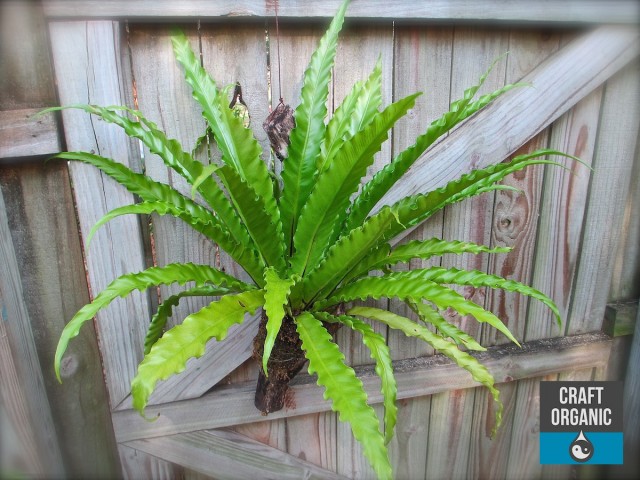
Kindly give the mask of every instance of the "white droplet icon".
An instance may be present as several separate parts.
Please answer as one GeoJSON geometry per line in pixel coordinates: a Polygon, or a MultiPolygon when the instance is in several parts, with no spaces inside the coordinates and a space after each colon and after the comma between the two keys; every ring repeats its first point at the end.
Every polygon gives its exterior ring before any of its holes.
{"type": "Polygon", "coordinates": [[[593,444],[588,440],[581,430],[579,434],[571,444],[569,450],[570,455],[574,460],[578,462],[583,463],[589,460],[592,456],[594,452],[593,444]]]}

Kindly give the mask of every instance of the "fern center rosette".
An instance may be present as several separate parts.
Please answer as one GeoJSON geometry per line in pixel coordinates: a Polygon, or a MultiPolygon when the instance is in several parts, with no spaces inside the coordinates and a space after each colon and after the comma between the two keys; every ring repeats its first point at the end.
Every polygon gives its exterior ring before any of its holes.
{"type": "Polygon", "coordinates": [[[442,315],[448,308],[486,323],[518,343],[500,318],[450,288],[457,285],[502,289],[533,297],[548,306],[560,320],[558,309],[546,295],[524,284],[484,272],[438,267],[392,272],[394,264],[448,254],[504,253],[510,249],[436,238],[393,246],[393,238],[420,224],[446,206],[485,192],[508,188],[498,183],[506,176],[533,164],[555,164],[548,155],[574,157],[552,150],[539,150],[469,173],[440,188],[404,198],[391,205],[378,205],[385,195],[434,142],[471,115],[519,84],[512,84],[475,98],[488,72],[405,150],[362,185],[363,178],[396,122],[415,105],[416,93],[382,108],[380,61],[367,79],[355,84],[328,121],[326,108],[338,37],[349,1],[344,1],[312,56],[306,72],[280,177],[269,171],[258,142],[244,123],[246,118],[231,111],[227,95],[203,68],[184,35],[178,33],[172,37],[174,51],[222,158],[205,166],[176,140],[169,138],[142,113],[128,108],[75,105],[61,108],[78,108],[118,126],[145,145],[190,184],[202,203],[106,157],[86,152],[64,152],[56,157],[93,165],[135,194],[141,202],[112,210],[99,221],[89,235],[106,222],[124,214],[175,215],[224,250],[248,275],[243,281],[208,265],[170,264],[119,277],[74,316],[63,331],[55,357],[55,370],[60,379],[60,362],[70,340],[77,335],[81,326],[116,298],[138,290],[175,283],[194,285],[162,301],[151,321],[144,347],[145,355],[132,382],[133,406],[142,413],[157,382],[184,370],[187,359],[202,356],[209,339],[224,340],[230,327],[262,308],[262,314],[254,344],[254,356],[262,366],[256,392],[256,406],[266,414],[282,408],[289,381],[306,365],[341,418],[348,423],[380,479],[393,476],[387,450],[396,421],[396,385],[387,341],[370,326],[374,321],[427,343],[465,369],[491,393],[497,405],[495,429],[501,422],[502,405],[491,373],[469,352],[486,350],[472,337],[442,315]],[[360,381],[332,337],[340,326],[358,333],[369,350],[381,383],[384,407],[383,430],[360,381]],[[172,328],[164,329],[174,306],[187,296],[210,296],[213,301],[172,328]],[[356,304],[362,299],[398,298],[416,314],[418,322],[388,310],[356,304]]]}

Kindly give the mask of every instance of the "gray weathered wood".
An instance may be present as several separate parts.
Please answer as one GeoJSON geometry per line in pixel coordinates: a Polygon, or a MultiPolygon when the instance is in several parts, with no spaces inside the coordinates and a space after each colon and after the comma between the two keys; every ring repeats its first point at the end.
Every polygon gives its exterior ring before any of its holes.
{"type": "MultiPolygon", "coordinates": [[[[474,400],[477,389],[456,391],[452,390],[432,396],[429,435],[429,448],[427,452],[427,477],[442,478],[448,477],[455,478],[464,477],[470,452],[471,430],[474,414],[474,400]]],[[[451,90],[450,101],[461,98],[465,89],[475,84],[491,63],[508,49],[508,31],[502,30],[495,32],[487,29],[474,27],[457,27],[454,32],[454,41],[452,55],[451,90]]],[[[491,239],[491,234],[493,195],[488,193],[445,208],[442,238],[449,240],[456,239],[488,245],[491,239]]],[[[473,255],[465,256],[451,255],[442,258],[442,267],[487,271],[488,255],[473,255]]],[[[504,86],[506,62],[498,62],[478,93],[482,95],[504,86]]],[[[480,338],[480,324],[471,316],[460,317],[451,312],[445,312],[445,317],[476,338],[480,338]]],[[[459,287],[455,289],[466,298],[483,306],[486,299],[486,290],[469,287],[459,287]]],[[[455,130],[448,138],[456,134],[455,130]]]]}
{"type": "MultiPolygon", "coordinates": [[[[106,22],[54,22],[50,24],[51,44],[61,104],[92,103],[103,105],[123,104],[125,100],[122,84],[119,45],[119,24],[106,22]]],[[[131,381],[141,358],[146,321],[150,316],[148,294],[135,292],[124,299],[115,302],[96,316],[96,326],[104,364],[105,377],[111,405],[117,405],[128,395],[131,381]]],[[[136,218],[123,218],[98,231],[87,254],[86,263],[91,295],[95,296],[113,279],[122,274],[145,269],[140,227],[136,218]],[[122,241],[127,238],[127,248],[123,248],[122,241]]],[[[115,127],[96,120],[82,112],[65,110],[63,117],[66,144],[70,150],[92,151],[128,165],[132,164],[137,152],[126,136],[115,127]]],[[[133,203],[133,196],[88,165],[73,163],[69,166],[74,188],[76,202],[79,206],[78,217],[81,230],[85,236],[93,224],[108,211],[119,206],[133,203]]],[[[164,468],[159,460],[149,457],[142,464],[147,467],[146,476],[151,476],[153,471],[164,468]]],[[[126,465],[128,457],[120,452],[124,470],[133,469],[140,476],[139,461],[134,465],[126,465]]]]}
{"type": "Polygon", "coordinates": [[[621,236],[621,228],[624,212],[624,205],[629,189],[632,169],[637,147],[640,122],[640,77],[637,63],[631,65],[607,83],[604,95],[593,166],[594,172],[586,211],[581,250],[570,315],[567,322],[567,333],[572,334],[600,330],[608,297],[613,263],[621,236]]]}
{"type": "Polygon", "coordinates": [[[48,403],[51,409],[58,439],[69,475],[74,477],[111,478],[117,474],[118,467],[106,389],[104,384],[101,360],[97,345],[93,325],[87,325],[74,343],[70,345],[66,363],[75,374],[66,377],[62,387],[56,379],[53,370],[53,359],[59,336],[65,324],[88,300],[88,292],[67,166],[62,162],[51,162],[45,165],[40,163],[0,168],[0,189],[5,200],[11,237],[17,253],[16,262],[18,269],[16,280],[21,282],[37,351],[48,403]]]}
{"type": "MultiPolygon", "coordinates": [[[[637,4],[632,0],[618,0],[609,2],[546,0],[542,2],[506,2],[462,0],[439,0],[426,3],[403,0],[391,0],[380,3],[354,1],[349,11],[349,16],[355,18],[395,19],[462,20],[516,21],[554,23],[634,23],[638,16],[637,4]]],[[[274,4],[278,4],[278,15],[282,18],[294,18],[333,17],[342,0],[326,0],[309,3],[290,0],[281,0],[277,2],[267,2],[255,0],[228,0],[212,2],[205,0],[192,0],[188,2],[172,2],[168,0],[148,0],[132,2],[125,0],[102,1],[98,0],[85,1],[80,4],[69,0],[53,0],[45,3],[47,14],[53,17],[126,17],[130,18],[179,17],[199,17],[203,18],[222,17],[226,20],[237,18],[242,19],[274,15],[274,4]]]]}
{"type": "MultiPolygon", "coordinates": [[[[520,189],[518,193],[502,191],[495,192],[491,234],[491,246],[505,246],[513,248],[510,253],[490,256],[487,271],[509,279],[530,284],[534,261],[543,171],[542,166],[534,166],[508,177],[501,183],[520,189]]],[[[467,475],[476,478],[504,478],[507,467],[517,395],[517,382],[501,385],[500,392],[504,409],[501,427],[494,439],[490,437],[495,420],[495,407],[493,399],[486,391],[477,390],[474,400],[474,415],[472,420],[470,449],[467,475]]],[[[513,83],[526,74],[560,47],[559,35],[544,31],[518,32],[510,31],[505,83],[513,83]]],[[[526,316],[532,302],[528,297],[498,290],[488,289],[485,308],[495,313],[509,328],[516,338],[522,339],[524,335],[526,316]]],[[[484,346],[507,343],[508,339],[494,329],[483,325],[481,339],[484,346]]],[[[518,154],[529,152],[548,145],[548,131],[544,130],[519,150],[518,154]]]]}
{"type": "Polygon", "coordinates": [[[163,457],[175,463],[204,474],[208,474],[220,479],[252,478],[269,479],[335,479],[344,478],[330,471],[234,432],[222,430],[208,430],[130,441],[127,445],[150,454],[163,457]]]}
{"type": "Polygon", "coordinates": [[[457,178],[462,174],[476,168],[480,168],[504,159],[585,96],[632,60],[638,55],[638,32],[634,29],[602,27],[579,38],[545,61],[522,80],[533,84],[534,88],[524,88],[513,91],[501,98],[466,122],[464,128],[459,128],[418,160],[406,175],[406,180],[395,185],[380,202],[378,206],[392,203],[409,195],[430,190],[457,178]]]}
{"type": "MultiPolygon", "coordinates": [[[[61,104],[92,103],[103,105],[123,104],[123,87],[119,78],[118,25],[111,22],[69,22],[50,24],[53,58],[59,86],[61,104]]],[[[144,323],[150,317],[146,294],[134,293],[125,299],[117,301],[97,315],[97,327],[105,368],[106,378],[112,405],[117,405],[127,396],[134,373],[141,358],[143,340],[145,333],[144,323]]],[[[121,274],[144,269],[139,226],[135,218],[128,216],[111,223],[98,231],[87,254],[87,266],[92,296],[96,295],[112,280],[121,274]],[[123,248],[122,241],[127,238],[127,248],[123,248]]],[[[104,179],[94,167],[72,162],[70,168],[76,201],[79,206],[78,218],[84,237],[98,219],[108,211],[119,206],[133,203],[133,197],[125,189],[109,179],[104,179]]],[[[69,110],[63,112],[65,136],[69,150],[92,151],[129,165],[130,151],[127,137],[116,127],[97,120],[82,112],[69,110]]]]}
{"type": "Polygon", "coordinates": [[[640,240],[640,192],[640,150],[637,149],[631,177],[631,184],[628,197],[625,203],[625,209],[621,229],[622,235],[613,269],[611,289],[609,301],[627,300],[640,298],[640,240]]]}
{"type": "Polygon", "coordinates": [[[0,263],[3,269],[0,279],[0,316],[2,324],[0,328],[0,397],[10,417],[14,423],[13,427],[19,436],[18,440],[27,453],[26,457],[31,464],[27,465],[27,473],[37,476],[51,475],[64,476],[65,470],[47,397],[26,303],[20,279],[21,277],[11,236],[3,197],[0,193],[0,263]]]}
{"type": "Polygon", "coordinates": [[[60,145],[57,126],[54,115],[50,114],[43,115],[36,118],[32,116],[41,109],[25,109],[21,110],[0,111],[0,159],[22,157],[29,157],[41,155],[51,155],[60,151],[60,145]]]}
{"type": "MultiPolygon", "coordinates": [[[[526,341],[562,335],[566,323],[579,249],[579,241],[590,176],[587,168],[579,166],[574,173],[558,168],[548,168],[545,172],[544,186],[536,244],[536,254],[532,285],[549,295],[557,304],[563,320],[563,330],[559,329],[553,314],[547,307],[534,301],[530,302],[524,337],[526,341]]],[[[518,382],[516,394],[507,465],[507,469],[510,474],[541,471],[537,462],[538,442],[538,412],[539,379],[528,379],[518,382]]],[[[578,156],[587,164],[591,164],[597,129],[602,89],[598,88],[554,123],[549,143],[550,147],[578,156]]]]}
{"type": "MultiPolygon", "coordinates": [[[[322,389],[315,384],[316,379],[300,374],[290,389],[284,410],[270,414],[268,418],[263,417],[253,404],[254,382],[217,388],[199,399],[176,402],[160,406],[149,407],[145,414],[150,417],[159,416],[154,422],[145,421],[136,411],[130,410],[115,412],[113,418],[116,437],[120,443],[138,439],[226,426],[326,411],[331,407],[323,398],[322,389]]],[[[488,351],[477,354],[478,359],[484,363],[499,383],[549,374],[564,369],[579,369],[606,365],[609,355],[611,339],[604,334],[593,333],[526,343],[520,348],[514,345],[490,347],[488,351]]],[[[399,399],[409,398],[477,386],[468,373],[441,355],[394,362],[399,399]]],[[[382,401],[379,389],[379,381],[371,365],[355,368],[367,390],[370,402],[376,404],[382,401]]]]}
{"type": "MultiPolygon", "coordinates": [[[[337,51],[333,77],[333,111],[337,108],[348,93],[356,81],[367,80],[379,57],[382,63],[381,87],[382,105],[387,106],[393,100],[393,30],[388,26],[346,28],[341,36],[337,51]]],[[[362,454],[362,447],[354,438],[349,424],[339,421],[336,428],[337,460],[337,472],[350,478],[375,479],[375,473],[362,454]]],[[[347,362],[353,366],[371,363],[371,357],[368,348],[363,344],[361,334],[346,328],[341,328],[336,335],[336,339],[345,355],[347,362]]],[[[385,142],[374,158],[374,162],[365,178],[371,178],[372,174],[391,160],[391,142],[385,142]]],[[[366,302],[370,305],[385,308],[389,305],[387,298],[377,301],[366,302]]],[[[373,325],[374,330],[386,337],[388,329],[382,324],[378,323],[373,325]]],[[[375,409],[379,416],[383,415],[382,409],[375,409]]]]}
{"type": "Polygon", "coordinates": [[[623,398],[625,425],[625,459],[629,459],[631,464],[627,470],[631,472],[639,466],[640,462],[635,454],[640,447],[640,427],[639,423],[640,415],[640,308],[637,319],[624,383],[624,394],[623,398]]]}

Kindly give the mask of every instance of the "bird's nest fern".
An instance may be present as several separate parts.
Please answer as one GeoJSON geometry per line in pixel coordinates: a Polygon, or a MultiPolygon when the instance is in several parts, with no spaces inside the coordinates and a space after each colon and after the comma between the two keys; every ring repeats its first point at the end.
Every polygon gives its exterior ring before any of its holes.
{"type": "Polygon", "coordinates": [[[505,253],[508,248],[492,248],[462,241],[433,239],[392,246],[389,242],[404,231],[419,224],[445,206],[485,192],[505,188],[497,183],[507,175],[533,164],[551,164],[548,155],[570,156],[553,150],[541,150],[471,172],[441,188],[374,209],[385,194],[440,136],[518,84],[511,84],[474,100],[488,72],[414,141],[362,186],[361,182],[396,121],[413,108],[417,93],[381,109],[381,65],[378,61],[368,79],[356,83],[328,122],[326,104],[337,41],[348,4],[344,1],[308,65],[280,179],[275,177],[261,157],[261,148],[244,121],[229,108],[229,98],[204,69],[182,33],[172,37],[174,51],[221,155],[220,161],[206,167],[175,139],[170,139],[140,112],[117,106],[76,105],[62,108],[78,108],[120,127],[130,136],[138,139],[191,184],[204,200],[203,204],[110,159],[86,152],[59,153],[58,158],[92,164],[136,195],[141,202],[109,212],[96,226],[123,214],[171,215],[179,218],[219,246],[246,271],[252,282],[243,282],[208,265],[172,264],[120,276],[70,320],[62,334],[55,357],[56,374],[60,377],[60,362],[70,339],[77,335],[82,325],[117,297],[158,285],[196,283],[188,289],[163,300],[152,319],[144,347],[145,355],[132,382],[133,405],[142,413],[158,381],[183,371],[189,358],[202,356],[211,337],[222,342],[231,326],[244,321],[246,314],[264,309],[254,351],[261,365],[261,380],[255,402],[265,413],[279,408],[289,380],[308,361],[308,373],[316,375],[340,420],[348,422],[380,479],[393,476],[386,445],[391,440],[396,419],[396,385],[387,341],[365,321],[380,323],[426,342],[461,366],[490,391],[497,405],[496,429],[501,421],[502,405],[491,373],[472,355],[462,350],[485,350],[475,339],[447,320],[442,311],[451,309],[492,326],[518,343],[500,319],[452,289],[449,285],[498,288],[537,298],[560,316],[553,302],[541,292],[523,284],[481,272],[434,267],[403,272],[390,272],[390,265],[447,254],[505,253]],[[348,366],[332,335],[340,324],[358,333],[374,359],[384,401],[384,431],[380,432],[379,421],[354,370],[348,366]],[[166,320],[182,297],[199,295],[220,297],[165,332],[166,320]],[[383,297],[399,299],[415,312],[418,321],[378,308],[350,305],[352,301],[383,297]]]}

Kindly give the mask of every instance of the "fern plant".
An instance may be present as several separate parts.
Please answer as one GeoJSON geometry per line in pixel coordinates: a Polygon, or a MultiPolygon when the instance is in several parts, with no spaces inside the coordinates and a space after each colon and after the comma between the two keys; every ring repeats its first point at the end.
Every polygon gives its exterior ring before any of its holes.
{"type": "Polygon", "coordinates": [[[247,313],[263,311],[253,351],[261,366],[255,405],[266,414],[281,408],[289,380],[308,362],[308,372],[315,375],[341,421],[347,421],[379,478],[393,476],[386,446],[391,439],[396,421],[396,387],[389,350],[384,338],[372,328],[370,322],[378,322],[426,342],[458,364],[489,390],[497,405],[496,429],[501,421],[502,405],[491,373],[466,350],[485,350],[474,338],[444,318],[446,308],[486,323],[518,343],[500,318],[451,289],[452,284],[502,289],[533,297],[548,306],[560,320],[558,310],[550,298],[531,287],[487,273],[438,267],[391,272],[392,264],[447,254],[503,253],[509,250],[454,240],[433,239],[392,246],[390,241],[406,230],[416,226],[446,206],[478,194],[504,188],[498,182],[508,175],[533,164],[553,164],[548,155],[570,156],[553,150],[540,150],[469,173],[443,187],[374,209],[381,199],[438,138],[517,84],[509,85],[474,99],[488,72],[407,148],[363,185],[362,180],[395,123],[413,107],[418,93],[381,108],[381,66],[379,61],[366,81],[357,82],[328,122],[326,104],[338,37],[349,1],[343,3],[312,56],[305,75],[281,178],[276,178],[265,166],[257,140],[229,108],[227,95],[204,70],[185,37],[179,33],[172,37],[175,55],[221,153],[221,161],[205,166],[140,112],[119,106],[71,105],[119,126],[130,136],[138,139],[188,182],[204,201],[199,202],[105,157],[85,152],[60,153],[56,157],[94,165],[140,198],[141,202],[110,211],[94,228],[123,214],[158,214],[178,217],[216,244],[246,271],[251,282],[242,281],[208,265],[170,264],[119,277],[74,316],[63,331],[55,357],[55,371],[60,379],[60,363],[69,341],[78,334],[80,327],[117,297],[163,284],[194,282],[194,286],[163,300],[152,318],[144,344],[145,355],[131,384],[134,407],[142,413],[157,382],[182,371],[188,359],[202,356],[209,339],[224,340],[231,325],[243,322],[247,313]],[[357,331],[374,359],[384,401],[383,431],[360,381],[332,337],[339,326],[357,331]],[[218,298],[165,332],[167,317],[183,297],[200,295],[218,298]],[[378,308],[353,305],[354,300],[398,298],[417,314],[418,321],[378,308]]]}

